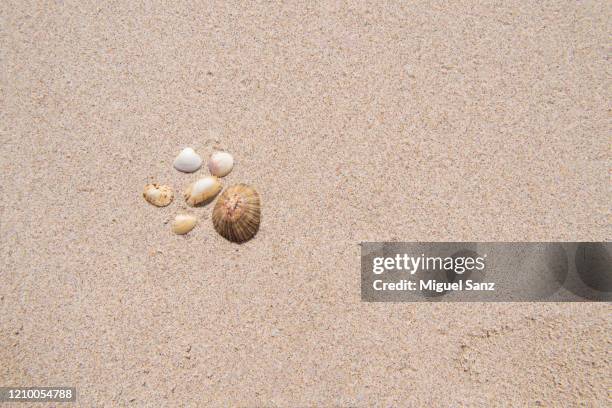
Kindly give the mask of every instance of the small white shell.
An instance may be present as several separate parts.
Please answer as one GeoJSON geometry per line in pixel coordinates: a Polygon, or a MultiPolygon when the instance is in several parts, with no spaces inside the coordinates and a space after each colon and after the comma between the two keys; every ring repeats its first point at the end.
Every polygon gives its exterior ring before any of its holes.
{"type": "Polygon", "coordinates": [[[184,194],[184,196],[188,204],[194,206],[196,205],[212,199],[222,190],[222,186],[217,177],[213,176],[208,176],[203,178],[202,178],[189,185],[184,194]]]}
{"type": "Polygon", "coordinates": [[[232,155],[226,152],[219,151],[212,154],[209,160],[208,165],[209,170],[212,175],[219,177],[223,177],[230,173],[234,165],[234,161],[232,155]]]}
{"type": "Polygon", "coordinates": [[[163,185],[155,184],[147,184],[144,189],[143,196],[147,202],[159,207],[163,207],[168,205],[172,202],[173,198],[173,192],[171,187],[163,185]]]}
{"type": "Polygon", "coordinates": [[[175,159],[173,164],[176,169],[180,171],[189,173],[193,172],[197,170],[201,167],[202,163],[202,159],[192,148],[188,147],[188,148],[183,149],[175,159]]]}
{"type": "Polygon", "coordinates": [[[172,224],[172,231],[176,234],[181,235],[186,234],[192,230],[195,226],[197,222],[196,217],[188,214],[177,214],[172,224]]]}

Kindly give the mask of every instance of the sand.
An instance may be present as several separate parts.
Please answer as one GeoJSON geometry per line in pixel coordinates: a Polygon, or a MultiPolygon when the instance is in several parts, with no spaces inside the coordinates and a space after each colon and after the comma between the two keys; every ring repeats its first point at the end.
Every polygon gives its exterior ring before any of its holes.
{"type": "Polygon", "coordinates": [[[605,406],[610,388],[610,305],[605,303],[540,304],[373,304],[360,302],[360,241],[478,241],[605,240],[611,237],[609,40],[611,7],[610,2],[454,2],[289,4],[210,2],[59,1],[51,2],[3,1],[1,7],[0,266],[0,385],[77,386],[79,406],[304,406],[308,405],[481,406],[605,406]],[[262,227],[254,240],[237,247],[214,233],[210,206],[194,210],[201,223],[185,237],[170,232],[170,220],[185,207],[181,190],[206,170],[188,176],[171,168],[174,156],[187,145],[206,157],[216,148],[234,153],[236,165],[223,184],[250,183],[260,191],[263,203],[262,227]],[[142,200],[142,189],[149,181],[173,185],[178,198],[167,208],[155,208],[142,200]]]}

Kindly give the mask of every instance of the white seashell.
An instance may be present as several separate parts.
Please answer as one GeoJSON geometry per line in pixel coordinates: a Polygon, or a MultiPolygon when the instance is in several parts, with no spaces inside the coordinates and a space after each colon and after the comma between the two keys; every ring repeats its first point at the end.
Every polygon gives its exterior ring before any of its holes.
{"type": "Polygon", "coordinates": [[[197,170],[201,167],[202,163],[202,159],[192,148],[188,147],[188,148],[183,149],[175,159],[173,164],[176,169],[180,171],[189,173],[193,172],[197,170]]]}
{"type": "Polygon", "coordinates": [[[177,214],[172,224],[172,230],[175,234],[182,235],[187,233],[191,231],[195,226],[198,220],[194,216],[187,214],[177,214]]]}
{"type": "Polygon", "coordinates": [[[213,176],[208,176],[203,178],[202,178],[189,185],[184,194],[184,196],[188,204],[194,206],[196,205],[212,199],[222,190],[222,186],[217,177],[213,176]]]}
{"type": "Polygon", "coordinates": [[[173,198],[173,192],[171,187],[163,185],[153,184],[147,184],[144,189],[143,196],[147,202],[159,207],[163,207],[168,205],[172,202],[173,198]]]}
{"type": "Polygon", "coordinates": [[[208,163],[208,167],[211,174],[218,177],[223,177],[230,173],[232,169],[234,164],[234,160],[231,154],[224,152],[219,151],[212,154],[208,163]]]}

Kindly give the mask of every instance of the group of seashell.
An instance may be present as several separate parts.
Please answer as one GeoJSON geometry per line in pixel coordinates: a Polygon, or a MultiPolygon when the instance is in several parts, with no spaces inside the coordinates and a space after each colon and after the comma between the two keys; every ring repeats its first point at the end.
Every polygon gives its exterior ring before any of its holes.
{"type": "MultiPolygon", "coordinates": [[[[222,236],[230,241],[239,243],[247,241],[253,237],[258,231],[260,222],[260,200],[259,195],[255,189],[245,184],[237,184],[227,188],[219,197],[213,209],[212,219],[215,230],[222,236]]],[[[229,153],[219,151],[212,154],[207,165],[211,175],[199,179],[189,185],[184,193],[185,201],[192,207],[211,202],[223,189],[219,178],[226,176],[232,171],[234,163],[233,157],[229,153]]],[[[144,189],[143,195],[146,201],[158,207],[165,207],[173,201],[174,196],[172,188],[166,185],[152,184],[147,184],[144,189]]],[[[188,147],[182,150],[173,163],[175,169],[187,173],[196,172],[202,165],[202,159],[193,149],[188,147]]],[[[197,223],[197,218],[190,214],[177,214],[172,224],[172,232],[181,235],[186,234],[192,230],[197,223]]]]}

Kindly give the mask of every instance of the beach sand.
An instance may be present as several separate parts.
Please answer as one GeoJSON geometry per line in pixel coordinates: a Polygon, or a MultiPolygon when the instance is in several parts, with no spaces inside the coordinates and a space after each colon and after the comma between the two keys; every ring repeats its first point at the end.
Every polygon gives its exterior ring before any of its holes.
{"type": "Polygon", "coordinates": [[[609,22],[612,6],[606,2],[454,2],[285,4],[214,2],[57,2],[3,1],[1,7],[0,266],[0,386],[77,386],[79,406],[304,406],[309,405],[506,406],[604,406],[609,403],[611,310],[607,303],[375,304],[360,300],[360,241],[471,241],[610,240],[610,133],[609,22]],[[210,206],[189,210],[181,196],[186,185],[208,170],[186,175],[171,168],[175,155],[189,145],[206,158],[215,148],[232,152],[237,163],[223,185],[245,182],[256,187],[262,196],[263,216],[259,235],[244,245],[230,244],[213,231],[210,206]],[[174,186],[176,199],[169,207],[156,208],[142,200],[142,188],[151,181],[174,186]],[[172,235],[169,221],[182,209],[199,216],[200,224],[187,236],[172,235]]]}

